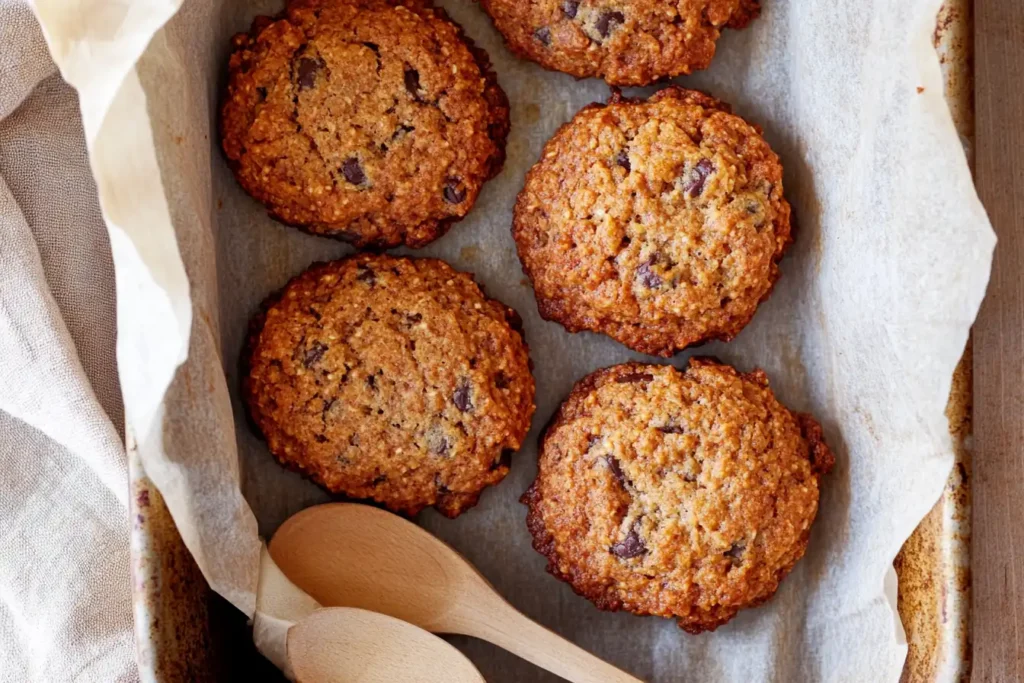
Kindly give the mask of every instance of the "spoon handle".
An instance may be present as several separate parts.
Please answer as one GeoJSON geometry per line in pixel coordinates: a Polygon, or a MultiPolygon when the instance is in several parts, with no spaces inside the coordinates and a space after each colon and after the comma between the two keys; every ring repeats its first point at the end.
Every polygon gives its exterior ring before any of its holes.
{"type": "Polygon", "coordinates": [[[502,600],[502,605],[487,619],[474,619],[470,629],[466,629],[465,633],[492,643],[532,663],[573,683],[641,683],[643,682],[593,655],[550,630],[536,623],[502,600]]]}

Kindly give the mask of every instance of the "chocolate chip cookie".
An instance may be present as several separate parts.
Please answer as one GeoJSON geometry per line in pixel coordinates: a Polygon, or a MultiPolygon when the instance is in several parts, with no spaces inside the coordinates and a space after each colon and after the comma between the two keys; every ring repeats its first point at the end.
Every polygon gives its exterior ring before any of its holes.
{"type": "Polygon", "coordinates": [[[509,127],[509,105],[484,52],[474,47],[455,23],[426,0],[293,0],[279,18],[257,17],[250,32],[233,37],[227,93],[221,112],[222,146],[241,186],[279,220],[321,234],[345,239],[361,246],[390,247],[402,244],[417,248],[434,240],[470,211],[484,182],[500,171],[509,127]]]}
{"type": "Polygon", "coordinates": [[[564,72],[580,78],[599,77],[614,85],[641,85],[707,68],[714,56],[716,42],[723,28],[744,28],[759,12],[759,0],[571,0],[480,0],[512,51],[547,68],[564,72]]]}
{"type": "Polygon", "coordinates": [[[693,634],[717,628],[743,609],[767,601],[805,551],[818,507],[820,479],[833,466],[834,458],[822,438],[821,428],[810,416],[791,413],[775,399],[762,370],[744,374],[711,360],[692,360],[684,372],[668,366],[631,363],[598,370],[577,383],[543,436],[537,478],[522,499],[529,506],[528,523],[535,549],[548,558],[548,570],[601,609],[676,618],[683,629],[693,634]]]}
{"type": "Polygon", "coordinates": [[[252,325],[247,355],[249,368],[242,391],[253,419],[279,462],[310,477],[329,491],[381,503],[394,511],[412,515],[431,505],[450,518],[476,504],[483,488],[500,482],[509,471],[510,455],[521,447],[534,411],[534,383],[518,317],[513,310],[485,296],[472,277],[434,259],[414,259],[365,254],[314,266],[297,277],[267,303],[252,325]]]}
{"type": "Polygon", "coordinates": [[[541,160],[531,169],[515,206],[513,233],[524,270],[533,283],[540,314],[574,332],[584,330],[603,332],[639,352],[669,356],[687,346],[711,339],[729,340],[748,323],[779,277],[778,262],[791,242],[790,207],[783,197],[782,165],[757,128],[732,113],[727,105],[699,92],[669,86],[645,100],[623,98],[616,93],[607,105],[589,105],[559,130],[545,146],[541,160]]]}

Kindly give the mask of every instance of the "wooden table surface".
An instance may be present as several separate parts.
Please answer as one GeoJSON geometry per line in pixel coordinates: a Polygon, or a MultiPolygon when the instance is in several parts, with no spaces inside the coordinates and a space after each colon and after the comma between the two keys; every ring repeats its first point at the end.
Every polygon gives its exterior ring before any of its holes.
{"type": "Polygon", "coordinates": [[[974,452],[972,498],[973,682],[1024,682],[1024,0],[975,0],[976,183],[999,239],[989,289],[974,331],[974,452]]]}

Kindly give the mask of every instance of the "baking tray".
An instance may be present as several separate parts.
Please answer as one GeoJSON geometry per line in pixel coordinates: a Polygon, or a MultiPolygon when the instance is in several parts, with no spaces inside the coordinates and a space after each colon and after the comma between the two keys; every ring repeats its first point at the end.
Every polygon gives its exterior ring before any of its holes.
{"type": "MultiPolygon", "coordinates": [[[[279,673],[255,651],[244,616],[211,591],[184,545],[160,493],[145,474],[133,442],[127,443],[131,491],[131,556],[134,619],[139,672],[142,682],[168,683],[237,680],[283,680],[279,673]]],[[[941,498],[904,545],[894,562],[899,578],[898,608],[908,641],[908,654],[901,683],[953,683],[971,679],[970,621],[970,500],[972,351],[970,341],[955,372],[946,413],[957,459],[941,498]]],[[[943,71],[946,98],[969,161],[973,169],[974,110],[973,105],[973,0],[947,0],[939,14],[934,39],[943,71]]]]}

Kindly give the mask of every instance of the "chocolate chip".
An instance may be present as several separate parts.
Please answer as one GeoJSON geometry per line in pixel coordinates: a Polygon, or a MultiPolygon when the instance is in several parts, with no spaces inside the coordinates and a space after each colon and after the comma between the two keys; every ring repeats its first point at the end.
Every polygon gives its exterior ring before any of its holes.
{"type": "Polygon", "coordinates": [[[604,459],[611,473],[618,482],[624,486],[627,484],[627,480],[622,470],[618,459],[612,456],[606,456],[604,459]]]}
{"type": "Polygon", "coordinates": [[[439,493],[449,493],[450,489],[444,484],[441,478],[440,474],[435,474],[434,482],[436,488],[439,493]]]}
{"type": "Polygon", "coordinates": [[[328,349],[328,346],[318,341],[314,341],[306,350],[303,357],[303,363],[306,368],[308,368],[315,364],[321,359],[328,349]]]}
{"type": "Polygon", "coordinates": [[[259,87],[257,90],[259,97],[261,101],[265,101],[267,98],[268,92],[267,88],[263,87],[259,87]]]}
{"type": "Polygon", "coordinates": [[[372,481],[372,486],[377,486],[387,481],[388,479],[386,475],[381,474],[374,477],[372,481]]]}
{"type": "Polygon", "coordinates": [[[724,556],[729,558],[732,562],[733,566],[737,566],[742,564],[742,557],[746,547],[746,543],[735,543],[724,553],[724,556]]]}
{"type": "Polygon", "coordinates": [[[506,314],[506,319],[511,329],[521,335],[524,330],[524,324],[520,315],[514,309],[507,309],[506,314]]]}
{"type": "Polygon", "coordinates": [[[446,183],[443,193],[445,200],[453,204],[458,204],[465,200],[466,194],[466,190],[464,187],[460,188],[459,184],[459,180],[450,178],[445,181],[446,183]]]}
{"type": "Polygon", "coordinates": [[[656,428],[661,432],[665,434],[686,434],[686,429],[678,425],[669,424],[656,428]]]}
{"type": "Polygon", "coordinates": [[[543,27],[534,31],[534,38],[544,45],[546,46],[550,45],[551,39],[551,32],[549,27],[543,27]]]}
{"type": "Polygon", "coordinates": [[[415,325],[421,322],[423,317],[421,313],[414,313],[412,314],[406,314],[405,318],[407,323],[410,325],[415,325]]]}
{"type": "Polygon", "coordinates": [[[609,12],[605,11],[599,15],[595,23],[595,29],[602,38],[606,38],[615,27],[623,23],[625,19],[624,15],[620,12],[616,11],[609,12]]]}
{"type": "Polygon", "coordinates": [[[622,541],[611,546],[610,552],[620,558],[627,559],[639,556],[647,552],[646,548],[636,529],[633,527],[622,541]]]}
{"type": "Polygon", "coordinates": [[[616,157],[616,162],[620,167],[624,168],[627,174],[631,172],[631,165],[628,154],[626,150],[621,150],[616,157]]]}
{"type": "Polygon", "coordinates": [[[299,61],[297,69],[297,80],[300,90],[310,89],[315,83],[317,74],[324,66],[322,60],[303,57],[299,61]]]}
{"type": "Polygon", "coordinates": [[[350,183],[356,185],[360,185],[366,182],[366,177],[358,159],[354,157],[352,157],[345,160],[342,165],[342,172],[346,180],[350,183]]]}
{"type": "Polygon", "coordinates": [[[404,82],[406,90],[415,97],[418,96],[418,92],[420,88],[420,76],[418,71],[410,67],[406,67],[404,74],[404,82]]]}
{"type": "Polygon", "coordinates": [[[392,136],[392,140],[396,140],[411,132],[415,131],[415,127],[406,124],[402,124],[397,127],[392,136]]]}
{"type": "Polygon", "coordinates": [[[453,401],[460,412],[466,412],[473,409],[473,405],[471,395],[471,388],[467,380],[463,379],[459,383],[454,392],[453,397],[453,401]]]}
{"type": "Polygon", "coordinates": [[[616,378],[616,383],[634,383],[650,381],[654,379],[653,375],[649,373],[634,372],[622,375],[616,378]]]}
{"type": "Polygon", "coordinates": [[[683,186],[683,191],[689,194],[690,197],[697,197],[702,193],[708,176],[714,171],[714,166],[708,159],[701,159],[693,168],[683,186]]]}
{"type": "Polygon", "coordinates": [[[372,389],[376,390],[376,383],[375,376],[371,375],[366,378],[367,385],[372,389]]]}
{"type": "Polygon", "coordinates": [[[365,282],[371,286],[374,286],[376,281],[376,272],[371,268],[364,265],[359,265],[357,268],[357,280],[361,282],[365,282]]]}
{"type": "Polygon", "coordinates": [[[499,389],[507,389],[510,385],[510,380],[504,372],[499,370],[495,375],[494,378],[495,387],[499,389]]]}
{"type": "Polygon", "coordinates": [[[428,444],[430,452],[439,456],[446,456],[449,452],[451,444],[446,436],[437,436],[435,435],[428,440],[428,444]]]}
{"type": "Polygon", "coordinates": [[[502,468],[510,468],[512,455],[515,452],[511,449],[503,449],[497,459],[491,464],[490,470],[493,471],[502,468]]]}
{"type": "Polygon", "coordinates": [[[637,270],[637,274],[642,285],[650,289],[657,288],[663,284],[663,280],[651,268],[653,260],[640,264],[637,270]]]}
{"type": "Polygon", "coordinates": [[[576,17],[580,3],[579,0],[565,0],[562,4],[562,11],[568,18],[572,19],[576,17]]]}
{"type": "Polygon", "coordinates": [[[337,401],[336,397],[326,401],[325,401],[323,405],[321,417],[323,422],[326,423],[328,414],[333,406],[337,401]]]}
{"type": "Polygon", "coordinates": [[[376,72],[379,74],[382,68],[382,64],[380,52],[379,47],[376,43],[370,42],[363,42],[362,44],[374,53],[376,61],[376,72]]]}
{"type": "Polygon", "coordinates": [[[328,439],[327,437],[321,434],[316,434],[315,433],[314,438],[318,443],[325,443],[329,440],[328,439]]]}

